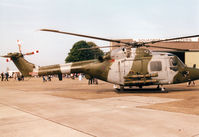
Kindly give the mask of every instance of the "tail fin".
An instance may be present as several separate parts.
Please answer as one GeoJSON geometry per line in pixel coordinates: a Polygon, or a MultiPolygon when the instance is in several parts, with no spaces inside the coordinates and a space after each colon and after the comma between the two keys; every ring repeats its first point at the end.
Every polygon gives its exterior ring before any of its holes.
{"type": "Polygon", "coordinates": [[[23,76],[28,77],[26,76],[31,76],[31,72],[32,74],[34,67],[35,69],[35,65],[31,63],[24,59],[24,57],[22,53],[10,53],[7,55],[2,57],[5,57],[10,58],[22,74],[23,76]]]}
{"type": "MultiPolygon", "coordinates": [[[[24,56],[27,55],[32,55],[39,52],[38,50],[35,52],[31,52],[23,54],[22,55],[21,48],[21,41],[17,40],[17,43],[19,48],[19,52],[11,53],[6,54],[8,55],[2,56],[0,57],[9,58],[10,58],[16,66],[20,72],[21,72],[23,76],[27,77],[28,76],[34,76],[34,74],[38,72],[38,67],[37,67],[33,64],[24,59],[24,56]]],[[[7,63],[9,60],[7,58],[7,63]]]]}

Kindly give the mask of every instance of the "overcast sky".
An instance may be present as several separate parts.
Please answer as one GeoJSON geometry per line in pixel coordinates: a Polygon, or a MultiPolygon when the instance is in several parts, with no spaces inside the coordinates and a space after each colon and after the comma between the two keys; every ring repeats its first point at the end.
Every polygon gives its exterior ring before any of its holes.
{"type": "MultiPolygon", "coordinates": [[[[27,57],[26,59],[40,66],[45,65],[64,63],[64,60],[72,46],[76,42],[80,40],[92,41],[101,46],[109,45],[109,42],[104,42],[97,40],[88,39],[60,34],[37,31],[42,28],[56,29],[64,31],[96,36],[114,39],[123,38],[143,39],[148,38],[169,38],[174,37],[199,34],[199,0],[0,0],[0,55],[3,55],[9,52],[14,52],[19,50],[16,42],[18,39],[22,41],[22,52],[28,52],[36,50],[39,50],[39,54],[27,57]]],[[[5,71],[8,66],[12,70],[16,70],[12,62],[6,63],[5,59],[0,58],[0,72],[5,71]]]]}

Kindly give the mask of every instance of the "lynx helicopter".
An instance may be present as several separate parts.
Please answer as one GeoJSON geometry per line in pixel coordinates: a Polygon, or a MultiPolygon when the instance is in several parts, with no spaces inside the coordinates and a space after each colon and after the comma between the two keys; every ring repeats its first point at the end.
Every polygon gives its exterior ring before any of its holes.
{"type": "MultiPolygon", "coordinates": [[[[15,64],[24,76],[31,76],[40,75],[38,76],[47,75],[57,74],[59,75],[63,74],[78,73],[84,73],[88,77],[93,77],[119,86],[119,90],[123,91],[125,87],[130,87],[136,86],[140,88],[144,86],[154,85],[161,86],[161,91],[165,91],[163,85],[174,84],[186,82],[199,79],[199,69],[195,68],[188,67],[176,56],[174,54],[162,52],[153,52],[148,49],[141,47],[150,47],[172,49],[177,50],[181,50],[183,49],[172,48],[153,46],[154,43],[169,41],[187,38],[199,37],[199,35],[195,35],[182,37],[173,38],[161,40],[146,42],[123,42],[123,41],[91,36],[73,33],[65,32],[57,30],[45,29],[41,29],[41,31],[46,31],[77,36],[112,42],[121,43],[125,45],[121,46],[116,45],[117,48],[111,51],[106,55],[97,59],[84,61],[61,64],[39,67],[25,60],[23,53],[11,53],[2,57],[10,58],[15,64]]],[[[190,49],[184,49],[183,50],[187,51],[190,49]]]]}

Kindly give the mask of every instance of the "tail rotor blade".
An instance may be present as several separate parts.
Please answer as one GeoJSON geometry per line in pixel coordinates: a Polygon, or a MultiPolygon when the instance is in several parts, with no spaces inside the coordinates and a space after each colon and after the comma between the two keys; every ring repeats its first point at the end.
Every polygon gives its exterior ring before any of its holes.
{"type": "Polygon", "coordinates": [[[29,52],[25,54],[23,55],[33,55],[35,53],[33,52],[29,52]]]}
{"type": "Polygon", "coordinates": [[[6,58],[10,58],[12,56],[6,55],[0,57],[6,58]]]}
{"type": "Polygon", "coordinates": [[[24,55],[32,55],[40,52],[37,50],[36,51],[30,52],[23,54],[24,55]]]}
{"type": "Polygon", "coordinates": [[[11,58],[7,58],[6,61],[6,62],[10,62],[12,59],[11,58]]]}
{"type": "Polygon", "coordinates": [[[19,40],[17,40],[18,47],[19,49],[19,53],[21,53],[21,46],[22,42],[19,40]]]}

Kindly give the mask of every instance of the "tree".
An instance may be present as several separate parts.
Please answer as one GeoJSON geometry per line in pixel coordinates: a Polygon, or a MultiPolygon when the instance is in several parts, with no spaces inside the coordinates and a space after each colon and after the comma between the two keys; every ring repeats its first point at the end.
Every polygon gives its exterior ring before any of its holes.
{"type": "MultiPolygon", "coordinates": [[[[99,56],[103,56],[104,54],[104,52],[98,48],[94,49],[92,51],[94,55],[94,57],[95,59],[99,57],[99,56]]],[[[91,47],[97,47],[97,45],[93,42],[87,42],[87,44],[91,47]]]]}
{"type": "Polygon", "coordinates": [[[83,41],[79,41],[75,43],[69,53],[65,60],[66,64],[68,62],[75,62],[80,61],[93,59],[103,55],[103,51],[99,50],[101,49],[94,50],[90,49],[86,50],[77,50],[83,48],[89,48],[98,46],[95,44],[96,43],[83,41]]]}

